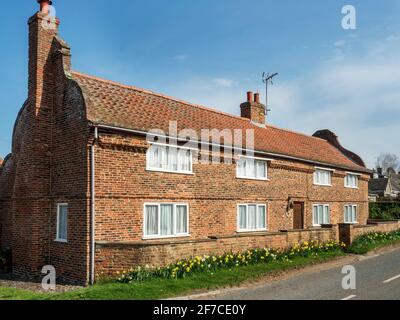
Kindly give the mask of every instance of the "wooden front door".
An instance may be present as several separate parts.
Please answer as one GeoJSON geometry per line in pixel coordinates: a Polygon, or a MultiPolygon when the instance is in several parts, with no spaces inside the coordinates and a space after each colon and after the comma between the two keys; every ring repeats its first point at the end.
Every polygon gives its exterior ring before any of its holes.
{"type": "Polygon", "coordinates": [[[301,230],[304,229],[304,203],[300,202],[296,202],[294,205],[293,218],[294,219],[293,224],[293,229],[297,230],[301,230]]]}

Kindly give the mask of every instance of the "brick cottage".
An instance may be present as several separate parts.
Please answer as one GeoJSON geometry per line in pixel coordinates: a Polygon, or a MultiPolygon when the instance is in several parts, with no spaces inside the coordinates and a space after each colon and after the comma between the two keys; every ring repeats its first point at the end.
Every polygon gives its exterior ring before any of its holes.
{"type": "Polygon", "coordinates": [[[258,247],[285,247],[296,241],[313,239],[326,240],[339,237],[338,224],[366,224],[368,219],[368,183],[370,174],[360,157],[342,147],[332,132],[323,129],[311,137],[265,124],[265,108],[257,94],[248,93],[246,102],[241,104],[241,116],[231,115],[137,88],[112,82],[72,71],[70,48],[58,35],[58,19],[52,29],[46,21],[47,1],[38,1],[43,9],[29,18],[29,70],[28,97],[17,117],[13,134],[12,151],[0,165],[0,241],[2,249],[11,249],[13,272],[18,275],[39,276],[43,265],[54,265],[60,280],[73,283],[86,284],[137,265],[164,265],[178,258],[258,247]],[[232,137],[225,133],[219,142],[211,138],[196,140],[193,136],[201,137],[205,128],[222,132],[243,132],[243,138],[232,142],[232,137]],[[215,161],[223,143],[228,146],[227,161],[215,161]],[[248,135],[254,136],[254,154],[244,151],[248,135]],[[171,122],[181,134],[177,140],[171,133],[171,122]],[[153,129],[163,130],[165,136],[158,134],[147,135],[153,129]]]}

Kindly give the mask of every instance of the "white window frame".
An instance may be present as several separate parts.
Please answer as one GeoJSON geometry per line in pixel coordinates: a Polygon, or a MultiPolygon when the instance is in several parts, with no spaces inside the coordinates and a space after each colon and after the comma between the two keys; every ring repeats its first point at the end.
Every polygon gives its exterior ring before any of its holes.
{"type": "Polygon", "coordinates": [[[160,172],[177,174],[194,175],[193,168],[193,152],[197,149],[174,145],[158,143],[151,143],[146,153],[146,171],[153,172],[160,172]],[[179,170],[179,169],[175,171],[174,170],[170,170],[157,168],[150,167],[148,154],[150,151],[152,146],[166,147],[171,148],[176,148],[178,153],[181,149],[182,150],[190,151],[190,169],[189,171],[179,170]]]}
{"type": "Polygon", "coordinates": [[[344,179],[344,184],[345,188],[352,189],[359,189],[359,180],[361,175],[359,174],[348,172],[346,172],[346,175],[344,179]],[[350,176],[352,176],[356,178],[356,186],[351,186],[347,184],[347,178],[350,176]]]}
{"type": "Polygon", "coordinates": [[[331,209],[329,204],[324,204],[320,203],[318,204],[313,204],[312,209],[312,222],[314,227],[321,227],[321,224],[319,223],[315,223],[314,216],[314,211],[315,207],[319,208],[317,207],[323,206],[324,210],[326,209],[324,208],[328,208],[328,216],[329,220],[327,224],[330,224],[331,222],[331,209]]]}
{"type": "MultiPolygon", "coordinates": [[[[359,214],[358,209],[358,205],[353,204],[349,204],[344,206],[344,223],[349,224],[358,224],[358,218],[359,214]],[[356,218],[355,221],[346,221],[346,208],[352,208],[352,210],[355,210],[355,214],[356,218]]],[[[352,219],[354,216],[352,211],[352,213],[352,219]]]]}
{"type": "Polygon", "coordinates": [[[58,242],[63,243],[67,243],[68,241],[68,226],[69,204],[67,203],[58,203],[57,206],[56,233],[56,237],[55,241],[58,242]],[[67,211],[66,232],[66,239],[61,239],[59,235],[60,219],[60,208],[63,207],[67,207],[67,211]]]}
{"type": "Polygon", "coordinates": [[[268,175],[269,171],[269,162],[273,160],[271,159],[269,159],[257,157],[243,156],[239,156],[236,167],[236,177],[239,179],[253,180],[262,181],[269,181],[268,175]],[[239,164],[242,159],[249,159],[254,160],[255,164],[255,166],[257,162],[261,162],[265,163],[265,177],[261,178],[257,178],[245,176],[240,175],[239,164]]]}
{"type": "Polygon", "coordinates": [[[237,232],[240,233],[260,232],[264,231],[268,231],[269,212],[269,208],[268,204],[252,203],[241,203],[237,205],[237,232]],[[256,206],[256,213],[257,211],[256,220],[256,224],[258,227],[258,218],[259,220],[258,213],[258,208],[261,207],[265,207],[265,216],[266,214],[265,220],[266,218],[265,224],[266,228],[246,229],[241,229],[240,226],[240,207],[242,206],[246,206],[246,219],[247,217],[246,225],[249,225],[249,221],[248,208],[250,206],[256,206]]]}
{"type": "Polygon", "coordinates": [[[315,186],[325,186],[330,187],[332,186],[332,182],[333,174],[335,171],[336,170],[331,169],[316,167],[315,166],[315,170],[313,176],[313,182],[315,186]],[[320,183],[317,181],[317,172],[328,172],[330,177],[330,183],[326,184],[320,183]]]}
{"type": "Polygon", "coordinates": [[[189,229],[190,223],[190,209],[188,203],[181,203],[159,202],[157,203],[144,203],[143,210],[143,240],[160,239],[176,238],[185,237],[191,237],[189,229]],[[160,211],[161,213],[161,205],[173,205],[173,234],[164,236],[160,234],[161,226],[160,211]],[[147,223],[146,214],[146,206],[158,206],[158,235],[146,235],[146,227],[147,223]],[[187,233],[176,233],[176,206],[185,206],[187,209],[187,233]]]}

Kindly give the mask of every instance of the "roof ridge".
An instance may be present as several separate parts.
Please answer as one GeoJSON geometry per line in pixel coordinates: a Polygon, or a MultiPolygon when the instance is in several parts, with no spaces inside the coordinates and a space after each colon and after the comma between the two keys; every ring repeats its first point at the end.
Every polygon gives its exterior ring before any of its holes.
{"type": "MultiPolygon", "coordinates": [[[[130,85],[128,85],[118,82],[86,74],[76,71],[71,71],[71,73],[80,76],[86,77],[90,79],[117,86],[127,89],[138,91],[144,93],[146,93],[160,97],[180,103],[193,107],[202,109],[208,111],[234,118],[241,121],[246,122],[259,128],[264,128],[259,126],[258,126],[247,119],[226,112],[220,111],[214,108],[208,107],[193,103],[177,98],[159,93],[149,90],[130,85]]],[[[265,127],[267,127],[278,130],[295,134],[300,135],[305,137],[327,142],[326,140],[321,138],[310,135],[292,130],[280,128],[266,123],[265,127]]]]}

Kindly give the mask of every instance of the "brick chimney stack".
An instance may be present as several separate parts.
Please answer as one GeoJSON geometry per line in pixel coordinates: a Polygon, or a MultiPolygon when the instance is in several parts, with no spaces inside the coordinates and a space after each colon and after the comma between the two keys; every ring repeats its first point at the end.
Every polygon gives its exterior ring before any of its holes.
{"type": "Polygon", "coordinates": [[[34,14],[28,21],[29,29],[29,49],[28,92],[29,100],[34,104],[36,109],[40,108],[44,96],[43,92],[44,88],[52,85],[48,79],[43,79],[46,72],[50,67],[53,44],[54,40],[58,33],[59,20],[51,20],[49,7],[52,3],[52,1],[42,0],[37,0],[40,6],[40,11],[34,14]]]}
{"type": "Polygon", "coordinates": [[[266,117],[266,107],[260,101],[260,94],[258,93],[254,94],[250,90],[247,94],[247,102],[242,103],[240,107],[241,109],[241,117],[249,119],[252,122],[258,125],[265,125],[266,117]]]}

